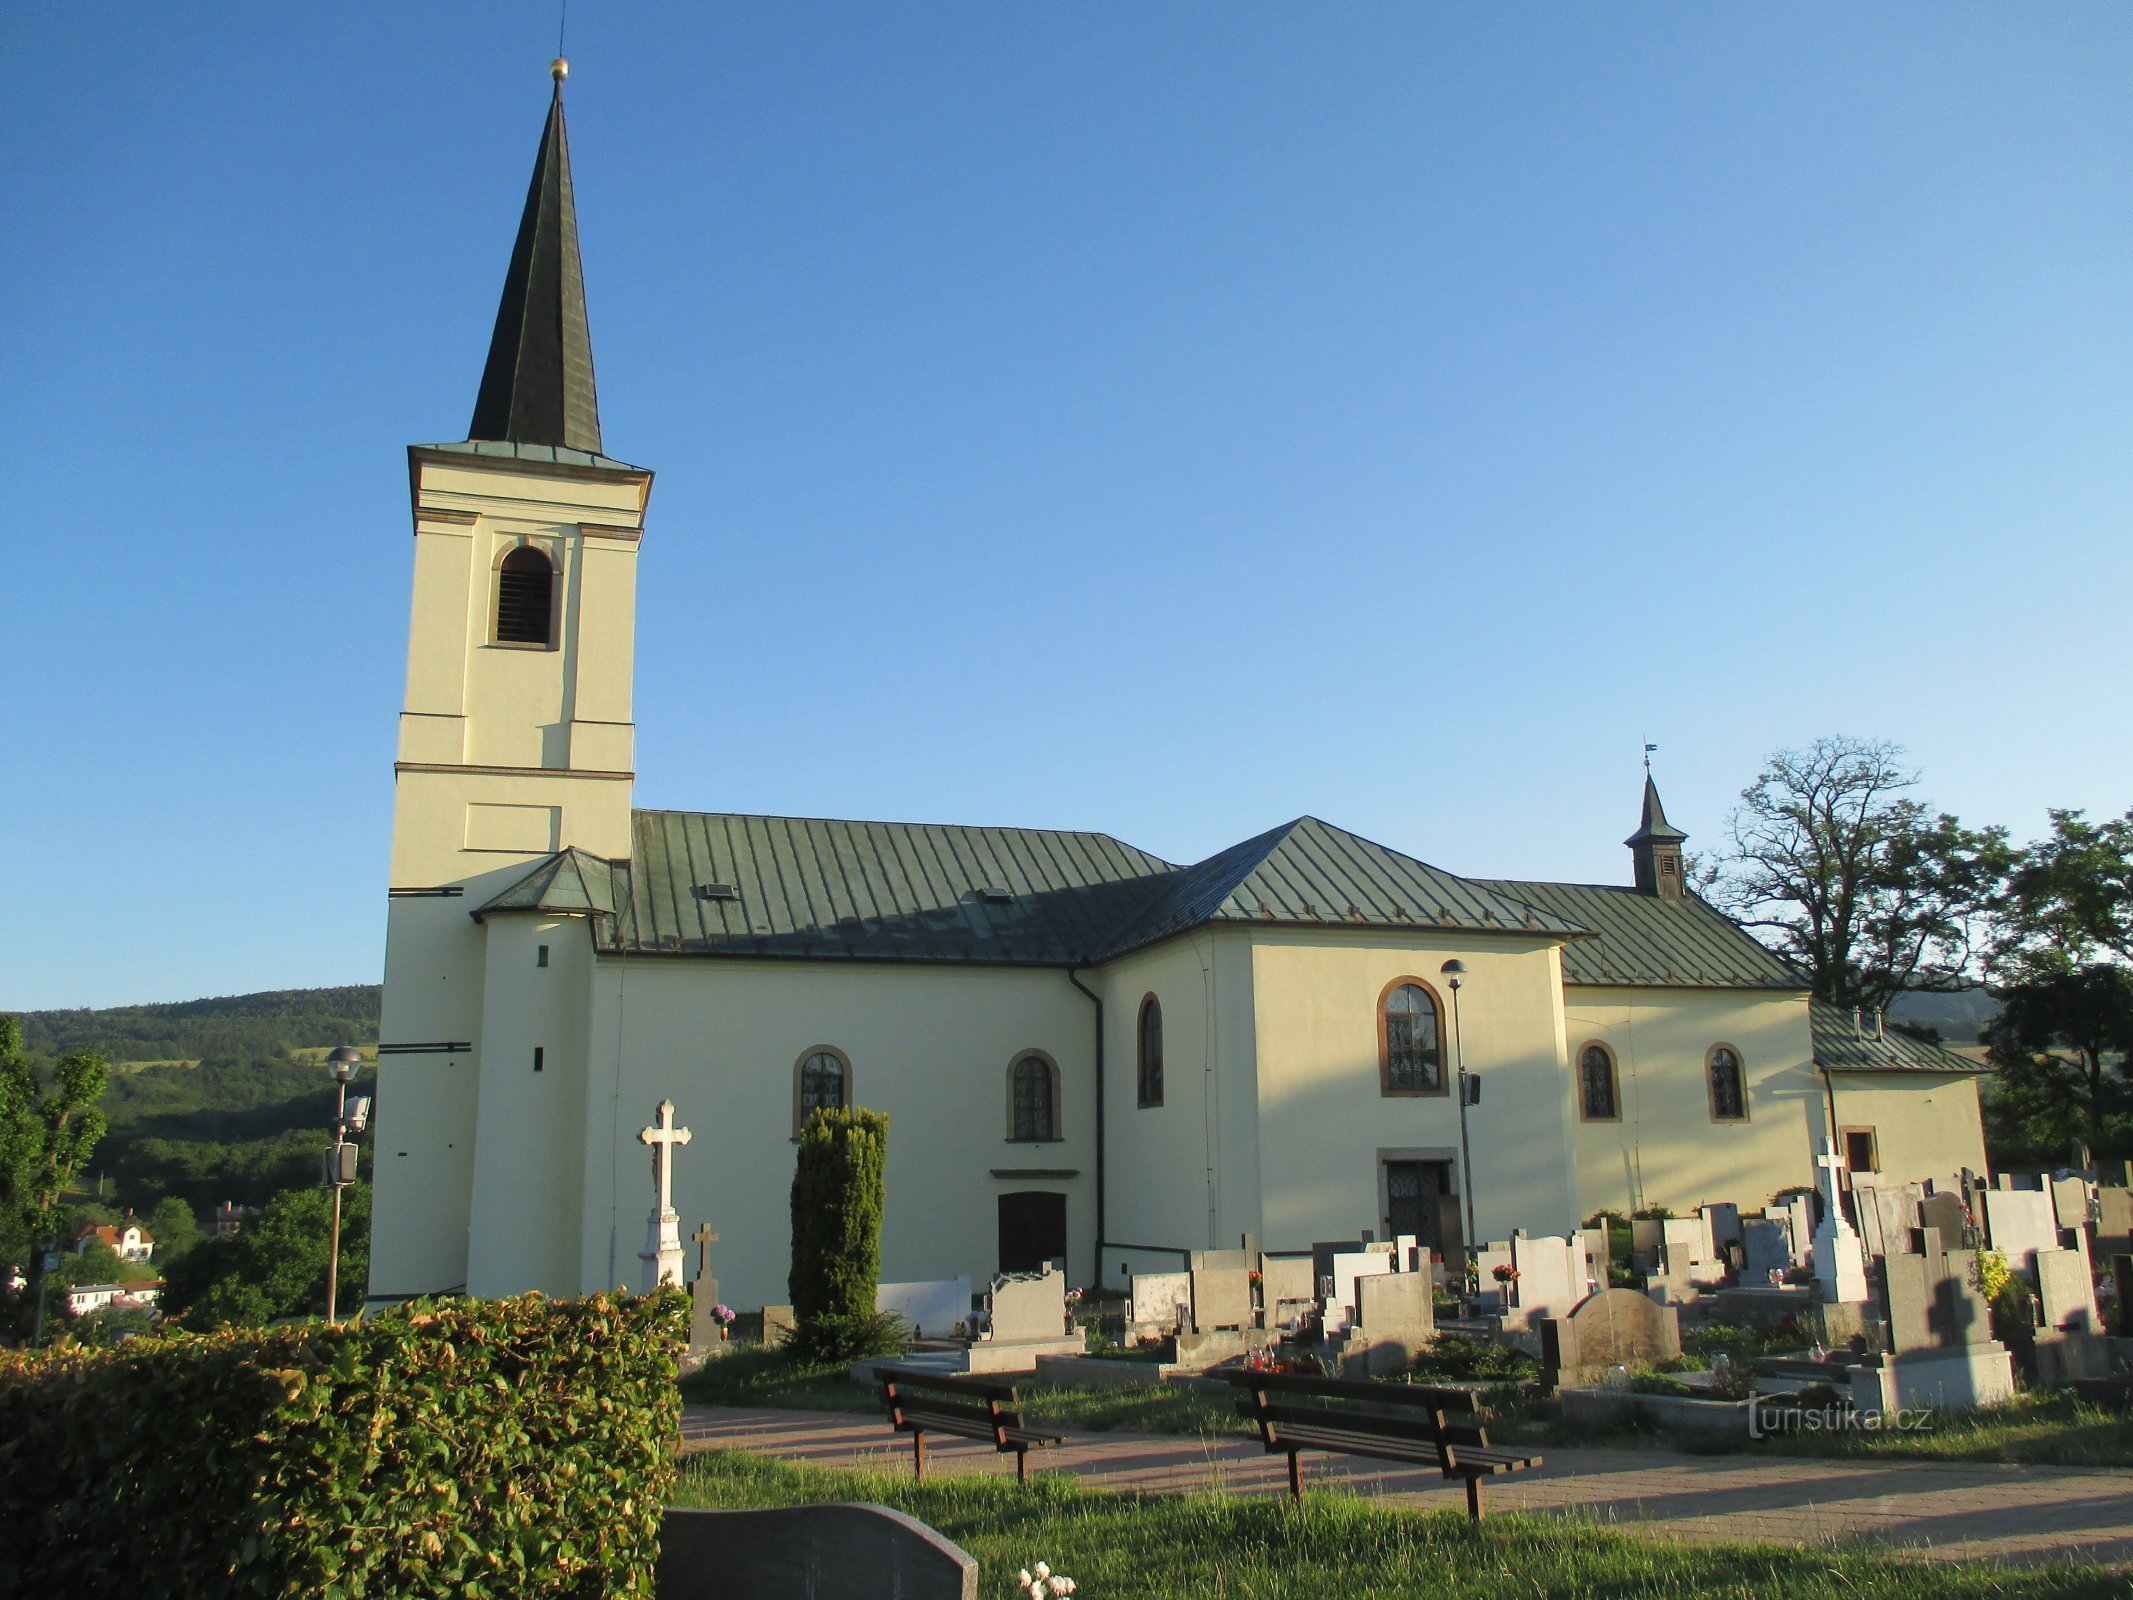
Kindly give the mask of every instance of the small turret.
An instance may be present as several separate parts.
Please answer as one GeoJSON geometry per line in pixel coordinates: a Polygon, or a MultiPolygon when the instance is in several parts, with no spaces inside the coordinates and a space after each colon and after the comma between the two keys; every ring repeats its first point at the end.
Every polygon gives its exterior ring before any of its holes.
{"type": "Polygon", "coordinates": [[[1668,822],[1654,781],[1646,774],[1640,828],[1624,842],[1633,853],[1636,889],[1664,899],[1680,899],[1684,893],[1682,845],[1688,836],[1668,822]]]}

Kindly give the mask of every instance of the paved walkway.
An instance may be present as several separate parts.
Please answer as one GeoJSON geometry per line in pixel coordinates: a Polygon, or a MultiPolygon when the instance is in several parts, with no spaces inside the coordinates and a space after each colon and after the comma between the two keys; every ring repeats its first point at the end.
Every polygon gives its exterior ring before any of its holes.
{"type": "MultiPolygon", "coordinates": [[[[2064,1558],[2114,1564],[2133,1563],[2133,1471],[1969,1463],[1873,1462],[1764,1455],[1684,1456],[1656,1450],[1543,1447],[1545,1468],[1493,1482],[1486,1489],[1489,1510],[1562,1513],[1678,1538],[1816,1545],[1875,1545],[1954,1560],[2064,1558]]],[[[1239,1493],[1285,1492],[1285,1458],[1264,1454],[1255,1440],[1089,1433],[1031,1457],[1033,1470],[1067,1471],[1103,1488],[1179,1493],[1216,1487],[1239,1493]]],[[[689,1406],[683,1418],[684,1448],[732,1447],[812,1465],[910,1468],[909,1440],[867,1415],[689,1406]]],[[[1358,1492],[1440,1509],[1463,1507],[1460,1485],[1435,1475],[1307,1454],[1306,1482],[1338,1482],[1358,1492]]],[[[928,1472],[1012,1475],[1013,1458],[963,1440],[928,1440],[928,1472]]]]}

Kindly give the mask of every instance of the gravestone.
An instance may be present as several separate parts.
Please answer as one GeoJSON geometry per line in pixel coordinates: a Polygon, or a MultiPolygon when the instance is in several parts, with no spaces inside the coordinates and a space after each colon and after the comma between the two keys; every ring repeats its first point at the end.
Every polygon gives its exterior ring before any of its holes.
{"type": "Polygon", "coordinates": [[[1707,1287],[1723,1281],[1725,1265],[1714,1246],[1708,1220],[1699,1214],[1691,1218],[1668,1219],[1663,1222],[1661,1272],[1670,1281],[1688,1286],[1707,1287]]]}
{"type": "Polygon", "coordinates": [[[2059,1247],[2058,1225],[2050,1195],[2042,1191],[1994,1188],[1982,1191],[1985,1225],[1990,1246],[2001,1253],[2016,1270],[2034,1276],[2036,1251],[2059,1247]]]}
{"type": "Polygon", "coordinates": [[[871,1600],[880,1595],[900,1600],[975,1600],[979,1592],[977,1562],[935,1530],[897,1511],[871,1504],[826,1504],[742,1510],[666,1509],[662,1516],[654,1592],[658,1600],[871,1600]]]}
{"type": "Polygon", "coordinates": [[[1513,1285],[1512,1301],[1522,1320],[1541,1315],[1565,1315],[1587,1295],[1582,1246],[1574,1237],[1518,1237],[1511,1240],[1511,1262],[1519,1275],[1513,1285]]]}
{"type": "Polygon", "coordinates": [[[2089,1261],[2085,1249],[2047,1249],[2036,1252],[2035,1262],[2046,1331],[2093,1333],[2101,1331],[2089,1261]]]}
{"type": "Polygon", "coordinates": [[[647,1245],[638,1255],[645,1264],[645,1293],[653,1293],[664,1283],[681,1284],[683,1257],[678,1229],[679,1218],[671,1203],[672,1167],[674,1152],[691,1141],[691,1129],[675,1126],[673,1101],[663,1099],[655,1109],[654,1122],[640,1131],[638,1139],[652,1149],[654,1204],[648,1218],[647,1245]]]}
{"type": "Polygon", "coordinates": [[[944,1338],[956,1334],[968,1321],[972,1308],[972,1283],[967,1275],[945,1280],[877,1285],[876,1311],[902,1317],[913,1338],[944,1338]]]}
{"type": "Polygon", "coordinates": [[[792,1338],[796,1329],[795,1309],[790,1305],[766,1305],[762,1312],[762,1344],[767,1351],[783,1348],[792,1338]]]}
{"type": "Polygon", "coordinates": [[[1645,1271],[1658,1270],[1663,1247],[1664,1231],[1662,1219],[1639,1217],[1631,1220],[1631,1253],[1633,1258],[1642,1258],[1641,1262],[1633,1260],[1633,1264],[1645,1271]]]}
{"type": "Polygon", "coordinates": [[[1193,1251],[1188,1254],[1188,1271],[1231,1269],[1248,1272],[1256,1267],[1258,1253],[1252,1249],[1236,1249],[1193,1251]]]}
{"type": "Polygon", "coordinates": [[[1863,1253],[1858,1237],[1844,1216],[1837,1181],[1846,1164],[1833,1140],[1824,1139],[1824,1153],[1815,1161],[1823,1176],[1824,1201],[1823,1216],[1813,1235],[1812,1250],[1817,1285],[1824,1303],[1850,1304],[1864,1301],[1868,1296],[1863,1253]]]}
{"type": "Polygon", "coordinates": [[[1922,1228],[1913,1233],[1915,1252],[1884,1257],[1884,1279],[1890,1348],[1852,1369],[1853,1404],[1860,1412],[1878,1415],[1901,1408],[1936,1406],[1963,1409],[1999,1403],[2014,1394],[2012,1356],[1992,1335],[1988,1307],[1974,1279],[1977,1253],[1970,1250],[1942,1251],[1938,1231],[1922,1228]]]}
{"type": "Polygon", "coordinates": [[[1743,1243],[1740,1212],[1736,1205],[1729,1203],[1717,1203],[1700,1208],[1715,1252],[1722,1257],[1725,1247],[1743,1243]]]}
{"type": "Polygon", "coordinates": [[[1515,1267],[1509,1241],[1490,1242],[1476,1253],[1475,1264],[1477,1276],[1476,1295],[1486,1303],[1499,1307],[1509,1307],[1511,1300],[1508,1283],[1497,1277],[1498,1270],[1515,1267]]]}
{"type": "Polygon", "coordinates": [[[1968,1220],[1960,1193],[1954,1190],[1937,1190],[1919,1203],[1919,1226],[1937,1233],[1943,1251],[1964,1248],[1967,1243],[1968,1220]]]}
{"type": "Polygon", "coordinates": [[[1787,1223],[1783,1217],[1751,1217],[1742,1219],[1744,1257],[1743,1280],[1745,1284],[1760,1285],[1767,1283],[1771,1272],[1786,1273],[1795,1263],[1787,1223]]]}
{"type": "Polygon", "coordinates": [[[1165,1333],[1189,1330],[1192,1325],[1192,1288],[1190,1272],[1133,1273],[1129,1286],[1129,1320],[1134,1327],[1143,1331],[1165,1333]]]}
{"type": "Polygon", "coordinates": [[[2117,1324],[2110,1332],[2121,1338],[2133,1337],[2133,1255],[2122,1253],[2111,1257],[2111,1269],[2116,1299],[2117,1324]]]}
{"type": "Polygon", "coordinates": [[[1812,1243],[1817,1224],[1816,1216],[1817,1204],[1814,1196],[1807,1193],[1795,1193],[1772,1213],[1782,1212],[1786,1220],[1796,1266],[1805,1266],[1811,1263],[1812,1243]]]}
{"type": "Polygon", "coordinates": [[[1001,1275],[993,1280],[989,1296],[990,1314],[987,1338],[996,1343],[1059,1341],[1066,1334],[1065,1275],[1048,1266],[1042,1273],[1001,1275]]]}
{"type": "Polygon", "coordinates": [[[1870,1256],[1902,1253],[1910,1248],[1912,1233],[1920,1226],[1919,1197],[1909,1186],[1858,1185],[1854,1190],[1863,1246],[1870,1256]]]}
{"type": "Polygon", "coordinates": [[[1556,1388],[1586,1387],[1607,1382],[1614,1368],[1621,1366],[1633,1371],[1648,1368],[1680,1354],[1678,1312],[1630,1289],[1603,1289],[1590,1296],[1564,1316],[1541,1320],[1543,1362],[1547,1384],[1556,1388]]]}
{"type": "Polygon", "coordinates": [[[2057,1227],[2061,1230],[2076,1229],[2086,1231],[2092,1220],[2092,1198],[2096,1188],[2081,1176],[2053,1179],[2050,1187],[2057,1227]]]}
{"type": "Polygon", "coordinates": [[[1329,1333],[1340,1331],[1349,1326],[1356,1301],[1356,1283],[1358,1279],[1391,1273],[1394,1263],[1389,1251],[1356,1250],[1335,1255],[1332,1260],[1331,1293],[1323,1305],[1323,1329],[1329,1333]]]}
{"type": "Polygon", "coordinates": [[[2107,1261],[2122,1255],[2133,1255],[2133,1188],[2102,1188],[2096,1192],[2098,1215],[2094,1225],[2094,1254],[2097,1259],[2107,1261]]]}
{"type": "Polygon", "coordinates": [[[1295,1307],[1311,1302],[1316,1298],[1310,1257],[1262,1255],[1260,1259],[1262,1278],[1261,1298],[1270,1322],[1274,1320],[1278,1306],[1285,1304],[1295,1307]]]}
{"type": "Polygon", "coordinates": [[[1356,1280],[1357,1317],[1341,1357],[1344,1377],[1376,1377],[1402,1372],[1430,1345],[1435,1336],[1433,1284],[1428,1273],[1405,1272],[1364,1276],[1356,1280]]]}
{"type": "Polygon", "coordinates": [[[1602,1226],[1580,1230],[1584,1239],[1589,1270],[1592,1276],[1600,1281],[1598,1286],[1606,1287],[1606,1274],[1612,1263],[1612,1244],[1609,1228],[1602,1226]]]}
{"type": "Polygon", "coordinates": [[[1203,1333],[1224,1329],[1244,1329],[1253,1325],[1253,1313],[1248,1265],[1193,1270],[1189,1275],[1194,1330],[1203,1333]]]}
{"type": "Polygon", "coordinates": [[[711,1273],[710,1246],[718,1241],[719,1235],[703,1222],[690,1238],[698,1247],[697,1271],[689,1286],[691,1300],[690,1353],[701,1357],[720,1343],[723,1326],[714,1313],[719,1303],[719,1283],[711,1273]]]}

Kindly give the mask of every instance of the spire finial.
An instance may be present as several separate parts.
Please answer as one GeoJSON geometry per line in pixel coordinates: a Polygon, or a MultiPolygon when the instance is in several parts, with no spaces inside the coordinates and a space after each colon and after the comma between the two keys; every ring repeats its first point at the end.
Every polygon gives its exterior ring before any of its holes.
{"type": "Polygon", "coordinates": [[[559,87],[567,77],[569,72],[569,64],[566,58],[559,55],[553,60],[549,69],[552,77],[559,87]]]}
{"type": "Polygon", "coordinates": [[[1659,747],[1656,743],[1646,742],[1643,745],[1643,765],[1648,776],[1652,766],[1651,755],[1656,753],[1659,747]]]}

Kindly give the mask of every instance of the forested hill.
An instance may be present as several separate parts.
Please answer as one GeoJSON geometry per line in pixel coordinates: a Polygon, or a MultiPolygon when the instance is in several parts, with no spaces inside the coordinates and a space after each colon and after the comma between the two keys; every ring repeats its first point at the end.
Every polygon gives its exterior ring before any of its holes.
{"type": "Polygon", "coordinates": [[[113,1062],[285,1059],[292,1050],[376,1042],[382,990],[374,984],[276,991],[171,1003],[19,1013],[29,1051],[41,1057],[55,1057],[76,1050],[96,1050],[113,1062]]]}
{"type": "MultiPolygon", "coordinates": [[[[102,1103],[110,1128],[88,1163],[84,1181],[108,1204],[146,1210],[166,1195],[185,1199],[200,1216],[221,1200],[256,1205],[289,1188],[314,1185],[335,1101],[334,1086],[320,1059],[333,1045],[372,1046],[377,1039],[380,991],[376,985],[268,992],[176,1003],[20,1014],[29,1051],[46,1062],[75,1049],[100,1051],[115,1067],[102,1103]]],[[[369,1072],[363,1072],[355,1087],[368,1093],[369,1072]]]]}

